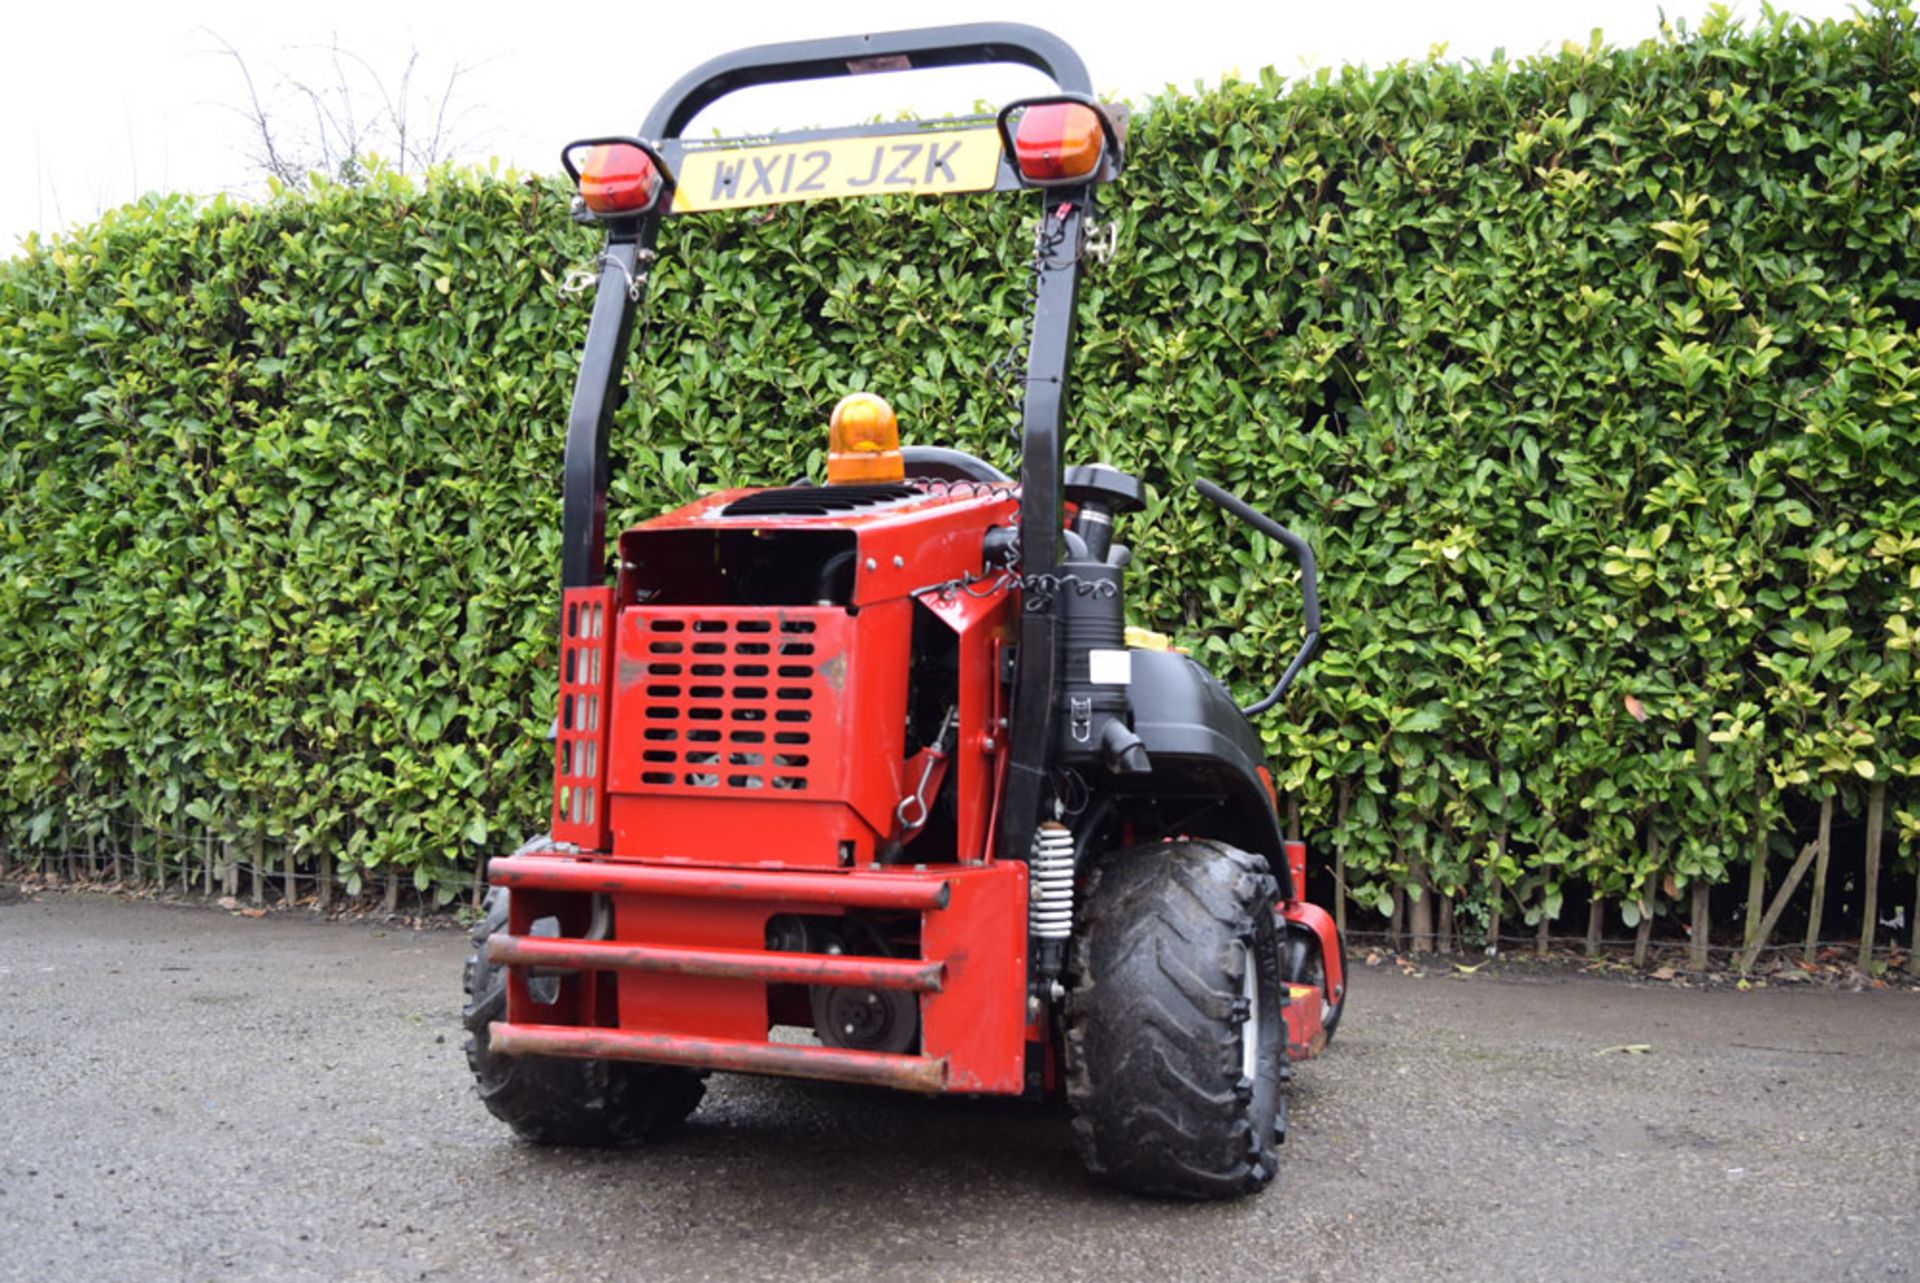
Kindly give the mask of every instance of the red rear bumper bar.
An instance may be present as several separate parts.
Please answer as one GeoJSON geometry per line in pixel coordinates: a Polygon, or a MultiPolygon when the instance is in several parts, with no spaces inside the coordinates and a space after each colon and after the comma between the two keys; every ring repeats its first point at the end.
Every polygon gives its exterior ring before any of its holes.
{"type": "Polygon", "coordinates": [[[489,1026],[490,1049],[498,1054],[629,1060],[723,1070],[830,1080],[937,1093],[946,1088],[946,1060],[793,1044],[769,1043],[602,1028],[494,1023],[489,1026]]]}
{"type": "Polygon", "coordinates": [[[797,984],[930,992],[941,991],[945,963],[938,960],[900,959],[682,946],[664,947],[606,942],[495,935],[488,941],[487,958],[491,963],[595,971],[635,971],[797,984]]]}
{"type": "Polygon", "coordinates": [[[680,867],[595,861],[566,861],[544,856],[496,858],[488,863],[488,878],[493,885],[571,892],[646,895],[921,911],[945,908],[951,892],[946,880],[862,870],[858,875],[769,871],[721,867],[680,867]]]}

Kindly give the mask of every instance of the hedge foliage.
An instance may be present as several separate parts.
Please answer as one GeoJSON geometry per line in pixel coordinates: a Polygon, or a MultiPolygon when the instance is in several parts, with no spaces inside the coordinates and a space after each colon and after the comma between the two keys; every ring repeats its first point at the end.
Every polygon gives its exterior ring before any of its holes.
{"type": "MultiPolygon", "coordinates": [[[[1629,925],[1658,898],[1804,837],[1808,807],[1829,795],[1851,810],[1879,783],[1907,850],[1920,836],[1920,696],[1913,655],[1920,624],[1920,295],[1914,138],[1920,131],[1920,43],[1912,10],[1887,4],[1852,22],[1741,29],[1711,18],[1696,36],[1469,66],[1428,62],[1160,98],[1134,120],[1130,171],[1109,199],[1121,252],[1089,277],[1069,453],[1144,472],[1157,493],[1132,526],[1134,616],[1177,633],[1250,692],[1265,687],[1298,641],[1298,600],[1282,560],[1212,514],[1178,480],[1210,475],[1311,534],[1325,568],[1327,654],[1264,730],[1313,837],[1343,848],[1352,893],[1381,908],[1396,885],[1553,916],[1575,885],[1626,903],[1629,925]]],[[[552,181],[442,172],[419,186],[376,170],[370,181],[245,206],[166,199],[124,209],[0,268],[0,827],[16,849],[117,818],[330,851],[349,872],[395,863],[447,888],[545,819],[563,419],[589,306],[557,288],[597,248],[552,181]]],[[[1019,334],[1034,208],[1020,199],[798,205],[669,226],[615,441],[618,520],[648,516],[715,484],[777,482],[819,463],[826,408],[852,387],[890,395],[910,435],[1011,462],[1014,393],[988,371],[1019,334]]]]}

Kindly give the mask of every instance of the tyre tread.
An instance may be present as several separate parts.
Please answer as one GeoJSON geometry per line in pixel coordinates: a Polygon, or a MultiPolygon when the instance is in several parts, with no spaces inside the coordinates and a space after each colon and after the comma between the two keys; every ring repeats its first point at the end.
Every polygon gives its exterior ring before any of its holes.
{"type": "Polygon", "coordinates": [[[1241,986],[1252,940],[1270,977],[1277,977],[1279,961],[1271,911],[1277,888],[1263,861],[1220,842],[1161,843],[1115,853],[1095,866],[1088,880],[1081,923],[1070,950],[1063,1061],[1076,1147],[1093,1177],[1143,1193],[1194,1199],[1240,1196],[1264,1186],[1277,1169],[1274,1131],[1284,1047],[1276,1004],[1262,1039],[1275,1045],[1272,1082],[1253,1083],[1240,1074],[1241,986]]]}

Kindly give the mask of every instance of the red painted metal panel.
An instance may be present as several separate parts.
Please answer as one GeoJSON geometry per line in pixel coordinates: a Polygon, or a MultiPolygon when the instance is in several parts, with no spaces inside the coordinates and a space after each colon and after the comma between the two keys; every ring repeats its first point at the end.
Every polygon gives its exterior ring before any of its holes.
{"type": "Polygon", "coordinates": [[[804,906],[835,906],[925,911],[947,905],[953,875],[864,870],[857,873],[802,872],[651,865],[599,860],[576,860],[542,856],[497,857],[488,863],[488,879],[494,885],[570,891],[762,902],[789,912],[804,906]]]}
{"type": "Polygon", "coordinates": [[[1279,915],[1287,921],[1301,925],[1314,932],[1320,943],[1327,989],[1327,1001],[1338,1003],[1344,993],[1344,976],[1341,960],[1341,950],[1337,926],[1332,916],[1320,906],[1302,901],[1285,902],[1278,906],[1279,915]]]}
{"type": "Polygon", "coordinates": [[[554,794],[551,833],[554,840],[587,851],[607,850],[609,833],[606,799],[608,762],[607,741],[613,624],[612,588],[571,588],[563,594],[560,670],[556,732],[554,794]]]}
{"type": "Polygon", "coordinates": [[[762,949],[678,947],[496,935],[488,941],[487,957],[492,963],[588,970],[623,971],[757,980],[766,983],[816,984],[935,993],[942,988],[944,964],[933,961],[792,952],[772,952],[762,949]]]}
{"type": "MultiPolygon", "coordinates": [[[[610,1001],[603,1007],[599,1002],[599,987],[592,977],[572,976],[559,978],[556,984],[541,985],[542,994],[552,998],[551,1002],[535,1002],[525,969],[509,968],[506,977],[508,1019],[558,1024],[588,1025],[614,1019],[610,1001]]],[[[530,890],[510,897],[508,931],[518,935],[530,934],[535,923],[550,918],[560,936],[579,936],[591,929],[593,904],[590,897],[530,890]]]]}
{"type": "Polygon", "coordinates": [[[622,1060],[851,1082],[926,1092],[947,1090],[947,1065],[938,1059],[811,1046],[633,1030],[493,1023],[490,1027],[490,1049],[497,1054],[526,1054],[622,1060]]]}
{"type": "Polygon", "coordinates": [[[876,833],[891,836],[898,826],[894,809],[909,790],[905,733],[909,671],[912,655],[912,603],[902,598],[864,607],[857,616],[854,658],[841,699],[847,722],[846,741],[850,757],[847,770],[847,800],[876,833]]]}
{"type": "Polygon", "coordinates": [[[1287,1034],[1289,1058],[1293,1060],[1310,1059],[1320,1054],[1325,1048],[1327,1040],[1322,1023],[1322,995],[1310,986],[1289,986],[1289,1000],[1283,1012],[1287,1034]]]}
{"type": "Polygon", "coordinates": [[[611,796],[612,854],[618,860],[640,859],[666,863],[825,870],[872,864],[878,844],[875,833],[841,802],[827,800],[795,801],[784,795],[772,801],[630,795],[614,792],[611,796]]]}
{"type": "Polygon", "coordinates": [[[952,899],[944,911],[928,914],[924,920],[921,951],[924,957],[946,961],[947,977],[944,991],[922,997],[922,1052],[948,1062],[947,1090],[1016,1095],[1025,1088],[1026,938],[1027,888],[1025,863],[1008,862],[951,873],[952,899]]]}
{"type": "Polygon", "coordinates": [[[957,817],[956,850],[961,860],[987,860],[993,855],[986,843],[992,817],[1000,804],[996,782],[998,760],[1006,752],[1006,735],[1000,727],[1002,688],[997,678],[999,645],[1011,640],[1014,598],[1006,591],[980,598],[956,591],[948,594],[928,593],[919,598],[934,614],[959,634],[959,735],[955,752],[957,817]]]}
{"type": "MultiPolygon", "coordinates": [[[[713,975],[628,972],[617,975],[618,1024],[625,1029],[643,1029],[679,1035],[765,1041],[771,1025],[767,983],[760,979],[713,975]]],[[[675,952],[713,950],[764,951],[767,921],[779,908],[761,900],[689,900],[647,895],[618,895],[613,898],[614,934],[622,945],[639,944],[675,952]]]]}

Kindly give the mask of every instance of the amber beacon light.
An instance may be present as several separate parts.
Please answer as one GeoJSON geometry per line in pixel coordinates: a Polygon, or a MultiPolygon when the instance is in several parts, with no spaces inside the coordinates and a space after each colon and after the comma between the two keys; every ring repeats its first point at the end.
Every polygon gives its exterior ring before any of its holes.
{"type": "Polygon", "coordinates": [[[889,403],[877,395],[858,391],[841,399],[830,416],[828,479],[830,484],[898,482],[904,479],[904,461],[900,450],[897,417],[889,403]]]}

